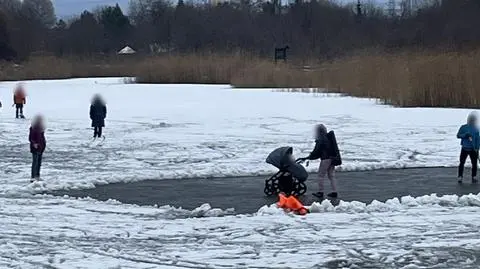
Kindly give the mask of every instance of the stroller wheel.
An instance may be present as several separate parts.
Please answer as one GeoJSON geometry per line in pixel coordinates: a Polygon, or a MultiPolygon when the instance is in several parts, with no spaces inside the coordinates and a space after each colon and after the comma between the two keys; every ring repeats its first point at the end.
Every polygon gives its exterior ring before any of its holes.
{"type": "Polygon", "coordinates": [[[265,187],[264,190],[265,195],[269,196],[273,195],[273,192],[269,187],[265,187]]]}
{"type": "Polygon", "coordinates": [[[271,178],[265,181],[265,185],[264,192],[267,196],[277,195],[276,194],[280,193],[280,187],[278,178],[277,178],[273,177],[275,178],[271,178]]]}
{"type": "Polygon", "coordinates": [[[298,179],[294,179],[293,186],[293,194],[296,196],[300,196],[306,193],[307,189],[306,184],[304,182],[300,182],[298,179]]]}
{"type": "Polygon", "coordinates": [[[297,185],[297,189],[296,191],[299,196],[305,194],[307,190],[307,188],[305,184],[306,183],[300,182],[297,185]]]}
{"type": "Polygon", "coordinates": [[[265,181],[265,186],[264,191],[265,195],[269,196],[274,195],[276,191],[276,187],[273,180],[271,179],[269,179],[265,181]]]}

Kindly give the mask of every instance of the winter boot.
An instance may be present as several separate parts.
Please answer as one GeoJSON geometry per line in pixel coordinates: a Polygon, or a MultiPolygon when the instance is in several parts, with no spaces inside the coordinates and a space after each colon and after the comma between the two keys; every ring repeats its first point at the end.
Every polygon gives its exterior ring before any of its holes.
{"type": "Polygon", "coordinates": [[[324,199],[324,193],[322,192],[315,192],[317,193],[313,193],[312,195],[322,200],[324,199]]]}
{"type": "Polygon", "coordinates": [[[338,197],[338,193],[336,192],[332,192],[327,195],[327,196],[331,198],[337,198],[338,197]]]}

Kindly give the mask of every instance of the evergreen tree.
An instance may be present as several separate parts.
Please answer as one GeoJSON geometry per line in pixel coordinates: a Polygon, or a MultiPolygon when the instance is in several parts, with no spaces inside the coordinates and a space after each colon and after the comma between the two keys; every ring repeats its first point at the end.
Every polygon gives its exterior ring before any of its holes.
{"type": "Polygon", "coordinates": [[[10,60],[14,57],[16,53],[15,52],[12,48],[10,44],[10,40],[7,25],[6,16],[2,13],[0,11],[0,60],[10,60]]]}

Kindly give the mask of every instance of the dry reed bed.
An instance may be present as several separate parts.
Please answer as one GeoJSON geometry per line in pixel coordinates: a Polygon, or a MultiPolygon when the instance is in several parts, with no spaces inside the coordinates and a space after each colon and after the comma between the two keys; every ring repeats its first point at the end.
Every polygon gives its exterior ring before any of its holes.
{"type": "Polygon", "coordinates": [[[38,57],[32,57],[28,62],[20,64],[6,63],[0,63],[0,80],[8,81],[17,80],[53,79],[75,78],[88,77],[100,77],[123,76],[133,76],[132,65],[138,60],[126,59],[110,60],[106,61],[95,59],[96,60],[81,58],[59,58],[51,56],[40,56],[38,57]]]}
{"type": "Polygon", "coordinates": [[[406,107],[418,106],[431,107],[460,107],[479,108],[480,101],[480,51],[466,53],[434,53],[424,52],[374,55],[364,55],[327,62],[310,62],[310,68],[303,68],[304,63],[281,63],[275,64],[269,59],[263,59],[241,55],[182,55],[160,57],[109,59],[109,61],[94,61],[86,59],[60,59],[52,57],[35,58],[20,67],[9,64],[0,65],[0,79],[5,80],[64,78],[78,77],[135,76],[138,83],[185,83],[230,84],[235,87],[264,88],[317,88],[321,91],[337,92],[360,97],[378,98],[389,104],[406,107]]]}
{"type": "Polygon", "coordinates": [[[456,53],[430,54],[413,54],[374,56],[339,61],[333,64],[336,70],[328,70],[327,78],[337,86],[329,88],[348,94],[364,97],[372,97],[379,98],[390,104],[406,107],[412,106],[435,107],[463,107],[478,108],[480,104],[480,67],[478,63],[480,59],[480,51],[462,54],[456,53]]]}
{"type": "Polygon", "coordinates": [[[405,107],[457,107],[480,108],[480,51],[468,53],[444,53],[438,54],[418,53],[412,54],[404,53],[396,55],[373,55],[353,57],[320,64],[313,70],[307,71],[287,65],[272,66],[267,64],[239,72],[237,77],[232,78],[232,85],[239,87],[251,87],[298,88],[302,87],[319,88],[318,91],[324,91],[337,92],[360,97],[379,98],[385,103],[405,107]]]}
{"type": "Polygon", "coordinates": [[[207,55],[177,55],[175,56],[155,57],[147,59],[141,63],[137,65],[135,72],[138,83],[171,83],[226,84],[230,84],[232,76],[240,70],[244,69],[248,63],[255,61],[251,58],[238,55],[229,56],[207,55]]]}

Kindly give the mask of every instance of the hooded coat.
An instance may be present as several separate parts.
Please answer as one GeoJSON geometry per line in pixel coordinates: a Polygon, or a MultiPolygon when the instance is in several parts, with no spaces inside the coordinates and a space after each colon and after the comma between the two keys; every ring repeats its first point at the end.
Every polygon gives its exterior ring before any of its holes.
{"type": "Polygon", "coordinates": [[[322,160],[330,159],[334,158],[336,154],[335,154],[332,143],[328,137],[327,130],[325,126],[320,124],[317,128],[316,133],[315,147],[308,157],[308,159],[313,160],[321,159],[322,160]]]}
{"type": "Polygon", "coordinates": [[[105,120],[107,113],[107,109],[105,104],[100,100],[95,100],[90,107],[90,118],[92,121],[92,127],[104,127],[105,125],[105,120]]]}
{"type": "Polygon", "coordinates": [[[463,149],[469,151],[474,150],[478,151],[480,147],[480,138],[479,129],[475,126],[476,120],[476,115],[474,114],[470,114],[467,120],[467,124],[461,126],[457,134],[457,138],[461,139],[461,145],[463,149]]]}
{"type": "Polygon", "coordinates": [[[46,145],[46,140],[44,134],[44,127],[38,124],[33,124],[30,128],[29,136],[30,148],[31,153],[42,153],[45,151],[46,145]],[[34,145],[38,145],[35,149],[34,145]]]}
{"type": "Polygon", "coordinates": [[[20,87],[16,89],[14,94],[13,99],[15,105],[22,105],[26,104],[26,100],[25,91],[24,92],[23,88],[20,87]]]}

